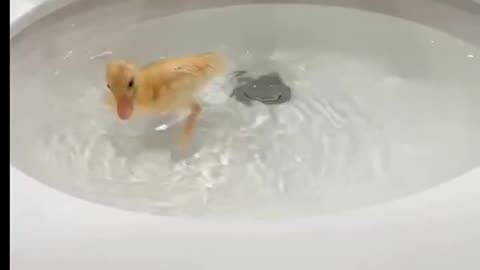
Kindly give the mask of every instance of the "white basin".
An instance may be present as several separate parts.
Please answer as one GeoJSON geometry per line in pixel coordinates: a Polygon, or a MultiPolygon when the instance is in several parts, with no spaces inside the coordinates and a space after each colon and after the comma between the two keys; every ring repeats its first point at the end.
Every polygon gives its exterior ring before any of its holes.
{"type": "MultiPolygon", "coordinates": [[[[463,130],[463,125],[480,119],[480,111],[470,104],[480,97],[470,86],[479,84],[474,68],[479,66],[480,22],[480,6],[471,1],[459,1],[455,4],[445,1],[424,1],[420,3],[393,1],[381,4],[376,1],[320,1],[329,6],[339,6],[388,14],[439,29],[462,44],[457,48],[454,41],[443,41],[441,33],[433,38],[421,36],[424,32],[412,27],[412,42],[423,44],[424,53],[414,56],[427,58],[427,69],[432,69],[432,78],[445,74],[446,78],[460,78],[465,99],[440,91],[431,108],[450,110],[435,127],[438,132],[452,126],[448,134],[438,134],[439,138],[450,136],[455,139],[430,139],[432,150],[427,146],[423,156],[416,152],[418,166],[433,166],[418,176],[415,166],[407,167],[411,172],[403,185],[392,185],[395,192],[387,195],[375,184],[365,191],[379,199],[351,199],[343,211],[335,212],[338,207],[289,218],[286,214],[277,220],[234,220],[196,219],[187,214],[175,217],[153,210],[154,215],[146,214],[142,205],[131,206],[131,200],[121,201],[117,195],[107,200],[101,190],[92,191],[90,195],[65,181],[49,182],[42,170],[38,153],[31,149],[21,131],[35,130],[45,114],[35,113],[36,118],[22,116],[27,111],[14,93],[12,107],[17,116],[13,129],[11,170],[11,256],[13,269],[129,269],[136,267],[143,269],[291,269],[295,267],[310,269],[452,269],[478,269],[480,264],[475,251],[480,250],[480,188],[479,145],[475,134],[480,134],[478,126],[463,130]],[[442,48],[451,52],[452,57],[446,57],[454,68],[450,67],[441,60],[442,48]],[[430,154],[437,163],[422,162],[430,154]],[[405,187],[405,192],[397,191],[398,187],[405,187]]],[[[19,33],[26,36],[41,33],[44,37],[55,38],[57,47],[46,50],[51,56],[24,53],[26,58],[18,58],[18,52],[35,47],[30,43],[14,42],[13,73],[13,92],[34,83],[19,80],[28,74],[27,66],[19,60],[51,59],[59,68],[52,76],[70,72],[66,67],[72,54],[85,48],[72,48],[73,44],[80,44],[86,33],[92,33],[92,39],[115,28],[120,24],[127,25],[143,15],[152,18],[180,11],[247,3],[244,1],[207,1],[161,2],[149,1],[127,2],[126,8],[114,1],[99,2],[83,0],[68,6],[72,1],[12,1],[12,39],[19,33]],[[60,12],[63,23],[56,23],[56,17],[48,16],[42,23],[48,27],[20,32],[42,16],[65,6],[60,12]],[[132,11],[120,18],[113,16],[95,21],[103,12],[132,11]],[[74,22],[83,17],[84,27],[74,22]],[[116,8],[96,9],[96,5],[116,8]],[[60,54],[62,61],[56,61],[60,54]],[[33,11],[21,16],[35,7],[33,11]]],[[[406,64],[397,71],[411,77],[422,73],[424,67],[411,67],[406,64]]],[[[134,48],[127,45],[114,47],[125,55],[134,48]]],[[[278,37],[278,42],[285,46],[299,46],[294,42],[278,37]]],[[[276,19],[289,18],[278,7],[276,19]]],[[[179,46],[165,39],[166,50],[179,46]]],[[[89,52],[93,56],[89,61],[96,61],[99,52],[89,52]]],[[[317,1],[261,1],[311,3],[317,1]]],[[[269,50],[270,44],[263,43],[261,50],[269,50]]],[[[405,34],[398,25],[396,36],[405,34]]],[[[335,204],[341,199],[334,198],[327,202],[335,204]]],[[[250,19],[254,22],[255,12],[250,12],[250,19]]],[[[208,46],[208,42],[199,42],[198,46],[208,46]]],[[[220,16],[210,13],[211,20],[220,16]]],[[[156,49],[145,46],[144,51],[156,49]]],[[[305,208],[291,208],[301,212],[305,208]]],[[[169,38],[182,38],[173,34],[169,38]]],[[[394,56],[389,60],[398,63],[394,56]]],[[[355,12],[350,19],[355,22],[355,12]]],[[[413,100],[410,109],[415,110],[413,100]]]]}

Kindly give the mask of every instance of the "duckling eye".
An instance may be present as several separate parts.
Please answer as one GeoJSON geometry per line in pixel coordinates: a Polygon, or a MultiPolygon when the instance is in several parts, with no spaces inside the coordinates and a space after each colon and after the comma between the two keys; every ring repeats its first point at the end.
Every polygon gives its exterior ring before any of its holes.
{"type": "Polygon", "coordinates": [[[129,82],[128,86],[130,89],[133,85],[134,81],[132,78],[129,82]]]}
{"type": "Polygon", "coordinates": [[[108,83],[107,85],[108,89],[111,89],[110,85],[108,83]]]}

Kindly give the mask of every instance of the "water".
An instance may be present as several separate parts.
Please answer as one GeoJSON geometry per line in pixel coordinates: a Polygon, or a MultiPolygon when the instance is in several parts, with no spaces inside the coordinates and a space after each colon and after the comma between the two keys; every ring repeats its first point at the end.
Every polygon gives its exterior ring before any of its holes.
{"type": "MultiPolygon", "coordinates": [[[[30,70],[30,79],[16,82],[12,109],[18,114],[12,128],[19,148],[33,149],[28,157],[32,173],[45,183],[76,196],[118,207],[164,215],[218,217],[282,217],[296,215],[314,215],[362,207],[398,198],[427,189],[450,179],[480,164],[480,106],[480,79],[480,50],[435,30],[387,16],[347,9],[318,6],[292,5],[234,7],[188,12],[162,18],[149,19],[78,44],[56,41],[63,53],[38,70],[30,70]],[[233,87],[229,78],[217,78],[206,88],[202,97],[204,108],[191,152],[181,152],[173,143],[182,132],[182,116],[137,117],[126,123],[117,119],[115,114],[104,107],[101,101],[106,89],[103,79],[104,64],[111,59],[124,58],[143,64],[159,58],[206,51],[211,49],[223,49],[233,61],[234,68],[247,70],[254,76],[274,71],[292,88],[292,101],[274,107],[256,103],[248,107],[228,97],[233,87]],[[25,113],[25,108],[35,113],[35,120],[25,113]]],[[[76,21],[64,23],[72,28],[72,37],[93,30],[76,21]]],[[[45,49],[31,52],[24,60],[47,53],[45,49]]]]}

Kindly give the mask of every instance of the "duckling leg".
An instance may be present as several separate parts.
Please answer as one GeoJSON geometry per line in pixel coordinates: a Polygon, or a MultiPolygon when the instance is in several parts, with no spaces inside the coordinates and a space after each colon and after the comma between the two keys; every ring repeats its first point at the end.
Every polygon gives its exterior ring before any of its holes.
{"type": "Polygon", "coordinates": [[[191,140],[195,129],[196,123],[200,114],[202,110],[201,106],[197,103],[193,102],[190,107],[191,112],[187,118],[184,130],[184,132],[182,140],[182,144],[189,143],[191,140]]]}

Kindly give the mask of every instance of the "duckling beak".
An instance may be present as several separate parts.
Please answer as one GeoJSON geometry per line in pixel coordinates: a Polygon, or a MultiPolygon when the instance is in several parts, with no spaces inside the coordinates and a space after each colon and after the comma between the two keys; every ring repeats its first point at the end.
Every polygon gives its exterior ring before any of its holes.
{"type": "Polygon", "coordinates": [[[133,104],[133,98],[127,95],[122,95],[117,101],[117,113],[120,119],[122,120],[126,120],[130,118],[133,112],[134,107],[133,104]]]}

